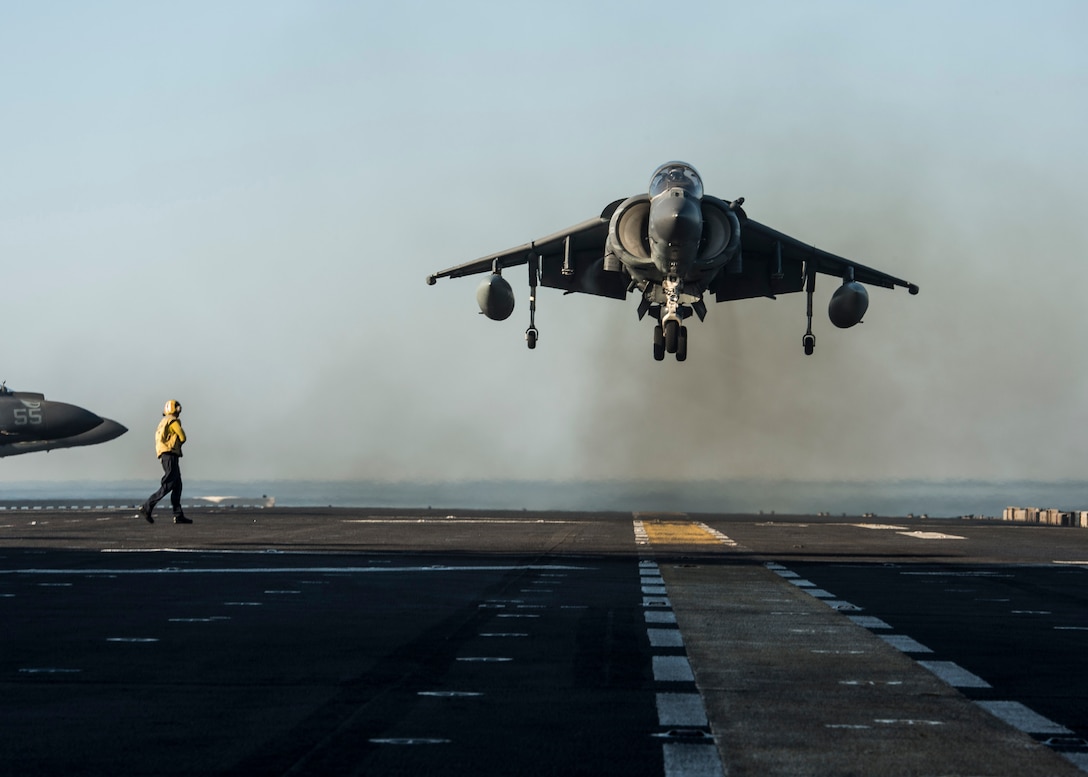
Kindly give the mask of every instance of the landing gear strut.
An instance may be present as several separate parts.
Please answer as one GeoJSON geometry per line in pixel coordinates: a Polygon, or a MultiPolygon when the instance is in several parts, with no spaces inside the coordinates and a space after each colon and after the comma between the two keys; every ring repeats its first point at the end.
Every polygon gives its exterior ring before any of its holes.
{"type": "Polygon", "coordinates": [[[803,338],[803,346],[805,355],[812,355],[815,347],[815,338],[812,332],[813,308],[813,296],[815,285],[816,272],[810,268],[806,268],[807,326],[806,332],[803,338]]]}
{"type": "Polygon", "coordinates": [[[531,254],[528,262],[529,270],[529,274],[530,296],[529,300],[530,316],[530,324],[525,333],[525,340],[529,349],[535,349],[539,336],[539,331],[535,325],[536,299],[536,293],[538,277],[539,259],[535,254],[531,254]]]}
{"type": "Polygon", "coordinates": [[[675,354],[677,351],[679,336],[680,322],[674,318],[666,321],[663,325],[665,348],[668,353],[675,354]]]}

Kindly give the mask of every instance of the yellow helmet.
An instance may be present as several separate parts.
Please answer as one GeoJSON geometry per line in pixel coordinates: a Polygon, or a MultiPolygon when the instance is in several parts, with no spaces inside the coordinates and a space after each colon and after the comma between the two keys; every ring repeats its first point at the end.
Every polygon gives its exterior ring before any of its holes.
{"type": "Polygon", "coordinates": [[[179,415],[182,409],[181,404],[177,400],[171,399],[166,402],[164,408],[164,415],[179,415]]]}

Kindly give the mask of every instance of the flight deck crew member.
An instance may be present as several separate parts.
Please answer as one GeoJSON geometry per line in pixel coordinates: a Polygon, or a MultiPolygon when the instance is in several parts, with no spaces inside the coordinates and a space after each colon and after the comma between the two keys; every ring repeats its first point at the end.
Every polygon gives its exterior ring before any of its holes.
{"type": "Polygon", "coordinates": [[[182,482],[179,460],[182,455],[182,446],[187,439],[179,419],[181,404],[176,400],[168,400],[165,405],[163,415],[155,434],[156,453],[162,465],[164,474],[162,478],[160,488],[139,508],[138,517],[142,517],[149,523],[154,523],[152,515],[155,505],[170,492],[174,524],[189,524],[193,522],[183,514],[181,506],[182,482]]]}

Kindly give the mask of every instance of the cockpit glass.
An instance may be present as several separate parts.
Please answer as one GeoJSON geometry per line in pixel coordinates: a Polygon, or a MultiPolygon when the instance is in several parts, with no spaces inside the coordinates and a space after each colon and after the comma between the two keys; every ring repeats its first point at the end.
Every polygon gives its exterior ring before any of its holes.
{"type": "Polygon", "coordinates": [[[671,163],[661,167],[654,175],[650,185],[649,193],[652,198],[672,188],[681,188],[689,195],[700,199],[703,194],[703,188],[701,180],[697,172],[691,166],[681,163],[671,163]]]}

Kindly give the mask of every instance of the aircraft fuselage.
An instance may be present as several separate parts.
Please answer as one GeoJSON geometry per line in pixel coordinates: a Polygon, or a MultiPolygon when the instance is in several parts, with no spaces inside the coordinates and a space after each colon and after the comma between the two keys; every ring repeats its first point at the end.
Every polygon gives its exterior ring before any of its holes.
{"type": "Polygon", "coordinates": [[[66,403],[46,400],[42,394],[33,392],[16,392],[0,386],[0,457],[16,454],[97,444],[114,439],[127,431],[125,427],[109,419],[105,419],[86,409],[66,403]]]}
{"type": "Polygon", "coordinates": [[[648,231],[651,255],[654,264],[663,278],[672,275],[684,277],[694,268],[702,235],[703,221],[699,198],[692,196],[677,186],[650,199],[648,231]]]}

